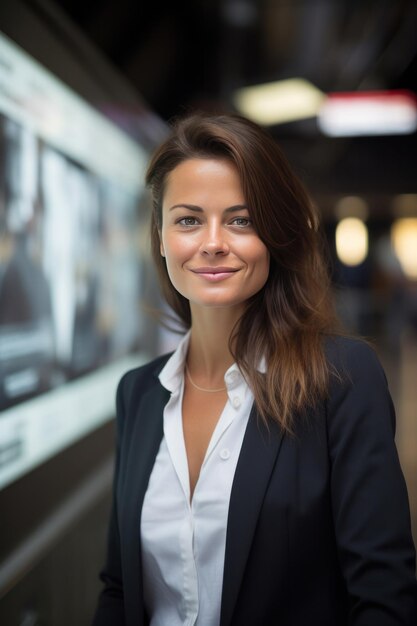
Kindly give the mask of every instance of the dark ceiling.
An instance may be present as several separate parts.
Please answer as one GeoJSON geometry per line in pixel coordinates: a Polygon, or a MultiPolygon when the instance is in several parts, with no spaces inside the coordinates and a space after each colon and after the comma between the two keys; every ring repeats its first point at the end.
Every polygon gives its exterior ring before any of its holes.
{"type": "MultiPolygon", "coordinates": [[[[290,77],[304,77],[324,91],[383,89],[410,89],[417,93],[417,3],[413,0],[176,0],[52,0],[129,80],[153,109],[166,121],[190,108],[213,110],[233,110],[231,95],[236,87],[290,77]]],[[[270,130],[282,144],[290,158],[312,186],[318,189],[325,187],[330,193],[349,192],[417,192],[417,182],[415,172],[416,134],[410,136],[339,140],[320,137],[314,122],[276,126],[270,130]]]]}
{"type": "Polygon", "coordinates": [[[409,87],[417,91],[417,3],[413,0],[176,0],[147,0],[53,0],[131,81],[154,109],[166,120],[188,106],[220,107],[228,106],[231,91],[238,86],[302,75],[325,91],[397,88],[409,87]]]}

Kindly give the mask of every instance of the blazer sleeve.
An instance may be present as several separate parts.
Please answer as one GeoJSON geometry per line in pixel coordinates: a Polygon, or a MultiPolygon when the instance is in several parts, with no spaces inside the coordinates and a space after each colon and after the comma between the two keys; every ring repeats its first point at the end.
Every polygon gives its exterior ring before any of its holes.
{"type": "Polygon", "coordinates": [[[92,626],[125,626],[125,618],[121,560],[119,531],[116,501],[120,462],[120,451],[125,411],[123,395],[123,387],[126,375],[119,382],[116,395],[117,426],[116,455],[113,488],[113,498],[108,532],[107,555],[105,566],[100,573],[100,579],[104,584],[104,588],[100,594],[92,626]]]}
{"type": "Polygon", "coordinates": [[[331,466],[331,491],[334,522],[339,558],[349,597],[349,626],[415,626],[417,622],[417,584],[415,574],[415,551],[411,534],[410,515],[406,487],[400,466],[394,439],[395,431],[395,415],[384,372],[373,350],[364,342],[346,340],[337,358],[340,375],[333,378],[327,404],[327,420],[329,451],[331,466]]]}

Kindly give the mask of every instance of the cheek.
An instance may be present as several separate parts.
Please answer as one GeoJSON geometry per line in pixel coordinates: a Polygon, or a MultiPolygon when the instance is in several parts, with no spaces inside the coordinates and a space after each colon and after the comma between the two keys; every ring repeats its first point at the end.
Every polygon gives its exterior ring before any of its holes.
{"type": "Polygon", "coordinates": [[[267,249],[261,250],[256,263],[255,262],[255,267],[254,274],[256,278],[258,284],[259,290],[263,287],[267,281],[269,275],[270,265],[270,257],[269,253],[267,249]]]}
{"type": "Polygon", "coordinates": [[[165,256],[167,265],[174,267],[185,262],[190,253],[191,245],[187,238],[184,238],[176,236],[172,236],[168,233],[162,233],[161,242],[161,249],[163,252],[163,256],[165,256]]]}
{"type": "Polygon", "coordinates": [[[270,256],[268,249],[264,245],[263,243],[257,240],[255,244],[248,246],[247,253],[246,257],[249,263],[254,267],[255,271],[265,272],[269,272],[270,256]]]}

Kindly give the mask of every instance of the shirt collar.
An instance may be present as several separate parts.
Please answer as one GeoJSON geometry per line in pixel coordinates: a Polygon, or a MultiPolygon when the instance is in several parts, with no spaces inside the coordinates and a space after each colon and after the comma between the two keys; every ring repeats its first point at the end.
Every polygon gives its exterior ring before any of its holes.
{"type": "Polygon", "coordinates": [[[166,389],[172,393],[178,389],[182,383],[184,371],[184,366],[190,339],[191,330],[189,330],[181,339],[175,351],[168,360],[158,376],[160,382],[166,389]]]}

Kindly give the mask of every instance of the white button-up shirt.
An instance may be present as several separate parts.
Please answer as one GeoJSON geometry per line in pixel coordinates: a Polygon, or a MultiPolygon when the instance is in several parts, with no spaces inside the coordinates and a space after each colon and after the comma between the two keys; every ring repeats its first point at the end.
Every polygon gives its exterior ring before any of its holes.
{"type": "Polygon", "coordinates": [[[163,414],[164,433],[151,475],[143,505],[141,519],[141,540],[145,606],[150,617],[151,626],[219,626],[228,511],[233,478],[253,400],[253,395],[236,365],[232,365],[225,374],[228,399],[212,435],[201,469],[191,503],[188,466],[182,426],[182,401],[184,386],[184,366],[189,340],[189,332],[183,339],[159,375],[160,382],[172,394],[163,414]]]}

